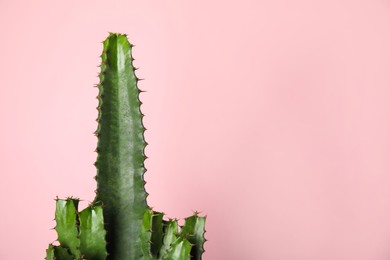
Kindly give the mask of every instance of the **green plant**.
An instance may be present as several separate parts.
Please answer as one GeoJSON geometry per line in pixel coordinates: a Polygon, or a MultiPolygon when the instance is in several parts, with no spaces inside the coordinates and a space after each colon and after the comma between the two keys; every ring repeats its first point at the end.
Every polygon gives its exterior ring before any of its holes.
{"type": "Polygon", "coordinates": [[[46,260],[89,259],[93,260],[108,259],[118,260],[159,259],[174,260],[201,259],[203,254],[205,217],[200,217],[197,212],[185,219],[184,225],[180,228],[176,219],[163,220],[163,213],[154,211],[147,205],[144,176],[145,171],[144,160],[147,158],[144,151],[147,144],[144,139],[143,115],[140,109],[141,102],[139,98],[140,90],[137,85],[138,79],[133,65],[132,50],[133,45],[129,43],[126,35],[111,33],[103,43],[101,70],[99,76],[100,82],[97,86],[99,90],[98,98],[99,104],[97,108],[99,112],[97,120],[98,126],[95,133],[98,138],[96,167],[97,171],[96,179],[97,187],[95,200],[86,208],[79,212],[78,208],[79,200],[75,198],[57,199],[55,217],[59,245],[50,244],[46,252],[46,260]]]}

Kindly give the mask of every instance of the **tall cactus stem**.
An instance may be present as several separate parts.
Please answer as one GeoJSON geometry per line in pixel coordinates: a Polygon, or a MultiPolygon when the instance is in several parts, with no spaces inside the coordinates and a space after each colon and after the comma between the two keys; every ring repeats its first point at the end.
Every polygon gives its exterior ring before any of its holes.
{"type": "Polygon", "coordinates": [[[113,260],[134,259],[141,259],[143,254],[140,240],[142,219],[147,206],[146,200],[147,194],[144,188],[144,174],[147,170],[144,166],[145,153],[144,128],[140,109],[139,90],[137,86],[137,79],[132,61],[132,46],[125,35],[111,33],[103,43],[102,62],[99,85],[98,125],[97,132],[98,138],[96,167],[97,171],[97,190],[95,202],[103,202],[105,227],[107,231],[107,244],[108,258],[113,260]]]}

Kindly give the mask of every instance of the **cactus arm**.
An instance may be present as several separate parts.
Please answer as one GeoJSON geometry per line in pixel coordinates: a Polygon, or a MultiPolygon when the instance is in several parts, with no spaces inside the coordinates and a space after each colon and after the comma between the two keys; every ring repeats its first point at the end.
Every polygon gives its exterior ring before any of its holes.
{"type": "Polygon", "coordinates": [[[83,210],[79,213],[80,225],[79,235],[80,239],[80,250],[82,254],[86,259],[103,260],[107,257],[105,237],[106,233],[104,229],[103,210],[101,206],[93,206],[91,205],[83,210]]]}
{"type": "Polygon", "coordinates": [[[69,253],[68,249],[64,248],[60,246],[54,246],[54,259],[57,260],[72,260],[76,259],[79,260],[80,258],[74,256],[69,253]]]}
{"type": "Polygon", "coordinates": [[[80,242],[78,238],[78,221],[77,210],[79,201],[80,200],[76,199],[69,198],[65,200],[56,199],[56,209],[55,214],[56,226],[55,228],[57,232],[58,236],[58,240],[61,246],[65,248],[69,248],[69,251],[78,259],[80,255],[79,246],[80,242]]]}
{"type": "Polygon", "coordinates": [[[46,251],[46,256],[45,260],[72,260],[75,258],[69,253],[68,249],[66,249],[60,246],[56,246],[52,244],[51,243],[46,251]]]}
{"type": "Polygon", "coordinates": [[[151,247],[152,229],[153,219],[152,221],[153,216],[153,212],[151,209],[147,209],[144,214],[143,219],[140,238],[142,245],[143,259],[148,260],[152,260],[153,258],[151,251],[151,247]]]}
{"type": "Polygon", "coordinates": [[[151,246],[151,252],[153,256],[157,257],[159,253],[162,246],[163,240],[163,218],[164,214],[160,212],[157,212],[153,211],[152,222],[152,227],[151,246]]]}
{"type": "Polygon", "coordinates": [[[191,252],[192,260],[201,260],[202,258],[202,254],[205,252],[204,247],[205,239],[204,235],[205,231],[205,223],[206,217],[199,217],[197,212],[195,212],[195,214],[185,219],[185,222],[181,230],[181,237],[185,238],[191,243],[194,245],[192,248],[191,252]]]}
{"type": "Polygon", "coordinates": [[[46,255],[45,260],[54,260],[55,258],[54,259],[55,255],[54,250],[54,245],[50,244],[48,248],[46,250],[46,255]]]}
{"type": "Polygon", "coordinates": [[[191,250],[192,246],[190,242],[187,240],[183,238],[179,238],[171,245],[171,249],[168,252],[167,256],[162,259],[167,260],[190,260],[191,256],[191,250]]]}
{"type": "Polygon", "coordinates": [[[102,61],[99,86],[98,127],[96,133],[98,137],[96,169],[97,167],[97,190],[95,202],[102,202],[104,207],[104,219],[106,224],[109,260],[138,259],[143,255],[140,239],[143,215],[147,207],[146,200],[147,194],[144,188],[145,183],[143,177],[146,170],[144,166],[146,143],[144,139],[144,133],[145,129],[142,122],[143,115],[140,110],[139,90],[137,86],[137,78],[134,72],[132,53],[132,46],[125,35],[110,33],[109,37],[103,43],[102,61]]]}
{"type": "Polygon", "coordinates": [[[170,220],[168,221],[164,221],[163,232],[164,230],[163,244],[160,250],[160,258],[158,259],[164,259],[164,256],[165,258],[167,254],[169,249],[170,249],[173,242],[177,239],[178,229],[178,224],[177,220],[170,220]]]}

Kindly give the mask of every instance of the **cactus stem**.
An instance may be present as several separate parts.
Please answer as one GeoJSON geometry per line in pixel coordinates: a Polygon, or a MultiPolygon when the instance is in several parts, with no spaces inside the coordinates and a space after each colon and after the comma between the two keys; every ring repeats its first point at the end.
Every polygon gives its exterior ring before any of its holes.
{"type": "Polygon", "coordinates": [[[144,174],[146,173],[145,160],[149,158],[146,154],[146,148],[149,144],[145,140],[145,128],[143,120],[145,114],[140,110],[143,103],[140,99],[140,93],[148,91],[138,88],[138,82],[144,80],[136,75],[139,68],[134,66],[135,59],[132,55],[132,48],[136,46],[128,42],[126,34],[109,33],[109,37],[103,42],[103,51],[100,56],[102,60],[100,66],[99,83],[92,86],[98,88],[97,101],[98,116],[95,120],[99,125],[93,133],[99,140],[96,148],[97,158],[93,165],[97,168],[97,173],[93,178],[97,183],[97,187],[94,191],[96,195],[94,201],[89,203],[89,208],[79,212],[77,208],[80,199],[71,197],[61,200],[56,196],[57,207],[55,220],[57,224],[53,229],[57,230],[60,246],[48,245],[46,260],[85,259],[108,260],[139,259],[151,260],[162,259],[187,259],[200,260],[204,250],[203,245],[206,240],[204,226],[206,217],[199,217],[200,212],[194,210],[192,216],[186,218],[183,226],[178,225],[178,219],[169,218],[170,223],[162,219],[167,215],[163,212],[155,212],[147,204],[148,193],[145,189],[146,182],[144,174]],[[96,215],[99,211],[100,217],[96,215]]]}

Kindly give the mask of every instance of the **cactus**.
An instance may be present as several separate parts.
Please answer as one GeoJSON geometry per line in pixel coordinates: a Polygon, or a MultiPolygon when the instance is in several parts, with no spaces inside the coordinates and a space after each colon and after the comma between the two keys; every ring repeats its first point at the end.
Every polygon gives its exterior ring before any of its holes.
{"type": "Polygon", "coordinates": [[[164,220],[164,214],[153,210],[147,205],[144,176],[146,170],[144,166],[146,144],[144,137],[145,128],[142,121],[144,116],[140,109],[141,102],[138,95],[142,92],[137,85],[138,81],[133,64],[132,45],[124,34],[110,33],[103,43],[101,70],[99,77],[100,83],[96,85],[99,89],[98,100],[98,126],[95,134],[98,138],[96,167],[97,171],[96,177],[97,185],[95,200],[85,209],[78,211],[79,200],[75,198],[56,199],[56,207],[55,218],[59,245],[50,244],[46,252],[46,260],[88,259],[95,260],[107,259],[114,260],[187,260],[191,259],[200,260],[204,251],[205,217],[200,217],[197,212],[185,219],[184,225],[180,227],[177,219],[164,220]]]}

